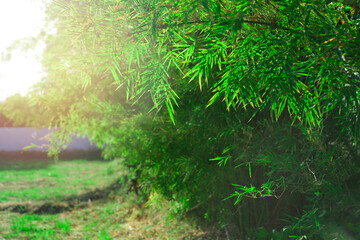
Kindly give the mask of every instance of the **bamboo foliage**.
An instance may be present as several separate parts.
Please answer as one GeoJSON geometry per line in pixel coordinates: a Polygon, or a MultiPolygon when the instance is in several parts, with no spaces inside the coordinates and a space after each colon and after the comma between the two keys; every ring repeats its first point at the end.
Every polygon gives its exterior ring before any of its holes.
{"type": "MultiPolygon", "coordinates": [[[[77,23],[82,27],[68,26],[72,31],[76,29],[78,36],[82,36],[85,46],[98,44],[97,54],[104,53],[111,59],[105,68],[112,73],[116,84],[120,86],[127,85],[128,99],[137,99],[150,94],[156,110],[165,105],[172,118],[178,98],[175,87],[178,81],[182,78],[192,84],[196,83],[200,89],[207,88],[213,91],[208,106],[219,100],[225,102],[228,108],[253,108],[259,111],[270,110],[277,120],[285,110],[294,119],[308,126],[320,127],[331,111],[340,111],[358,115],[356,108],[344,107],[350,104],[358,102],[359,76],[359,64],[356,58],[359,53],[358,9],[344,2],[308,1],[208,1],[124,1],[118,2],[98,1],[81,5],[81,10],[73,10],[74,3],[68,2],[68,15],[72,16],[72,24],[77,23]],[[343,89],[347,89],[346,95],[354,96],[350,102],[346,100],[343,89]],[[77,13],[83,11],[85,16],[77,13]]],[[[359,131],[353,126],[344,125],[344,130],[351,129],[356,140],[359,131]]]]}
{"type": "MultiPolygon", "coordinates": [[[[56,35],[47,37],[47,48],[43,60],[47,74],[46,79],[36,87],[29,98],[30,107],[38,109],[32,116],[40,123],[65,129],[58,134],[63,138],[72,131],[88,134],[100,147],[104,147],[104,156],[125,158],[150,192],[161,195],[174,202],[174,211],[189,211],[197,206],[207,219],[213,218],[225,226],[232,224],[238,228],[241,236],[262,236],[255,239],[284,239],[290,236],[301,240],[304,235],[317,240],[324,234],[323,219],[336,213],[334,205],[344,208],[343,199],[350,201],[350,194],[345,193],[346,181],[357,176],[359,169],[358,158],[360,81],[359,74],[360,41],[359,37],[360,12],[356,0],[339,1],[317,0],[242,0],[185,0],[181,1],[159,0],[94,0],[57,0],[52,2],[48,10],[57,27],[56,35]],[[294,224],[287,228],[278,223],[268,229],[280,228],[284,231],[263,234],[259,228],[271,223],[272,218],[286,218],[294,224]],[[309,198],[309,206],[303,206],[304,200],[297,200],[297,196],[309,198]],[[287,208],[294,217],[288,217],[280,211],[287,208]]],[[[28,100],[14,98],[3,108],[10,112],[15,105],[21,105],[28,100]]],[[[21,113],[14,111],[13,118],[20,119],[21,113]]]]}

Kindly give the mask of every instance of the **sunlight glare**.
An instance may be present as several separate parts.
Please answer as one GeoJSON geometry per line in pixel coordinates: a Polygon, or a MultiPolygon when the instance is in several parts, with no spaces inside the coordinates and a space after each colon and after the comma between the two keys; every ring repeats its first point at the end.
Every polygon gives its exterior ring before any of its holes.
{"type": "MultiPolygon", "coordinates": [[[[0,27],[1,31],[0,46],[0,53],[4,52],[14,41],[28,37],[36,37],[40,32],[44,24],[45,16],[44,5],[41,0],[13,0],[9,1],[0,1],[0,27]]],[[[12,52],[12,57],[10,61],[4,62],[0,62],[0,101],[1,101],[14,94],[19,93],[24,96],[32,85],[39,81],[40,81],[44,73],[42,73],[40,59],[42,52],[44,48],[43,44],[41,44],[34,49],[25,53],[18,50],[12,52]]]]}

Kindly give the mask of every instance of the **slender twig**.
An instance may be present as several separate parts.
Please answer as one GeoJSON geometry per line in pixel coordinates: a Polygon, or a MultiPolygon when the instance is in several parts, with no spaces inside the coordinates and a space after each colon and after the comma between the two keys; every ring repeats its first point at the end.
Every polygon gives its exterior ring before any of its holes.
{"type": "MultiPolygon", "coordinates": [[[[241,21],[244,23],[253,24],[264,25],[272,27],[278,29],[280,29],[288,31],[293,31],[292,29],[280,26],[276,23],[263,22],[259,21],[243,20],[241,21]]],[[[184,22],[172,25],[171,25],[166,24],[155,27],[158,29],[165,29],[171,27],[179,27],[179,26],[195,24],[206,23],[210,21],[200,21],[200,20],[198,21],[184,22]]],[[[145,30],[135,31],[137,32],[129,33],[132,35],[147,31],[146,28],[145,30]]],[[[151,25],[150,22],[149,24],[145,24],[140,27],[142,27],[151,25]]]]}
{"type": "Polygon", "coordinates": [[[254,24],[265,25],[270,26],[274,28],[283,29],[283,30],[292,31],[292,29],[280,26],[276,23],[272,23],[264,22],[257,21],[243,20],[244,23],[254,24]]]}

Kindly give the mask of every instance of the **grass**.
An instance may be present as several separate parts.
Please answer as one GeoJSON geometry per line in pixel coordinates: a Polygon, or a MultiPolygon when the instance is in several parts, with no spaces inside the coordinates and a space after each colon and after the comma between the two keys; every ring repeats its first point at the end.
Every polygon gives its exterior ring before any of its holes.
{"type": "Polygon", "coordinates": [[[126,184],[97,200],[77,204],[67,211],[60,212],[55,214],[35,214],[31,206],[37,206],[51,202],[55,206],[66,205],[69,197],[88,193],[96,189],[103,189],[125,175],[119,162],[87,161],[78,160],[62,162],[41,166],[37,163],[33,165],[37,167],[15,165],[12,167],[0,168],[0,205],[22,207],[26,210],[22,214],[11,211],[12,207],[0,212],[0,239],[140,239],[219,239],[210,237],[208,233],[201,230],[190,220],[169,218],[166,201],[164,201],[162,207],[152,208],[147,207],[144,197],[138,197],[133,193],[125,194],[127,188],[126,184]]]}
{"type": "Polygon", "coordinates": [[[76,161],[70,161],[62,162],[39,169],[37,168],[21,170],[16,169],[10,170],[0,171],[0,192],[2,193],[0,196],[0,202],[18,202],[36,200],[47,200],[62,199],[81,192],[89,191],[91,188],[108,185],[115,180],[114,177],[115,170],[111,171],[107,170],[110,168],[116,168],[115,164],[100,162],[102,161],[85,161],[78,160],[76,161]]]}
{"type": "Polygon", "coordinates": [[[65,236],[69,234],[71,226],[71,222],[67,219],[61,220],[56,219],[55,215],[40,216],[36,215],[24,215],[12,216],[8,213],[8,217],[12,218],[11,222],[10,229],[3,228],[2,231],[3,237],[6,239],[30,238],[33,239],[54,239],[55,236],[60,233],[61,235],[65,236]]]}

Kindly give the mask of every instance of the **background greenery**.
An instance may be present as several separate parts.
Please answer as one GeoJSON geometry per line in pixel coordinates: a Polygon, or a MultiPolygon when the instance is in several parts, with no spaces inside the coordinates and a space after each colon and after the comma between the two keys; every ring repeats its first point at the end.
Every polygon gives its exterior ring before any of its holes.
{"type": "Polygon", "coordinates": [[[222,228],[228,238],[279,239],[335,239],[360,238],[359,171],[359,100],[360,12],[359,1],[299,0],[274,1],[196,0],[175,1],[159,0],[127,0],[115,1],[57,0],[48,5],[49,20],[57,27],[56,35],[46,36],[47,48],[43,57],[44,68],[47,75],[26,98],[14,96],[1,105],[2,112],[15,123],[36,126],[61,127],[54,137],[52,154],[58,153],[58,146],[66,144],[71,133],[86,134],[101,147],[105,158],[124,157],[133,177],[138,179],[144,192],[150,195],[150,201],[156,201],[158,195],[172,201],[174,214],[194,214],[222,228]]]}

